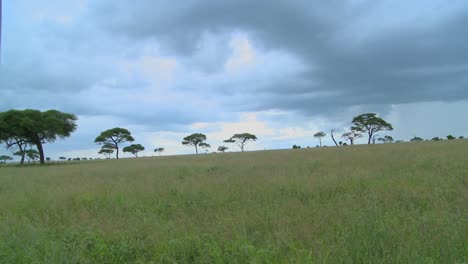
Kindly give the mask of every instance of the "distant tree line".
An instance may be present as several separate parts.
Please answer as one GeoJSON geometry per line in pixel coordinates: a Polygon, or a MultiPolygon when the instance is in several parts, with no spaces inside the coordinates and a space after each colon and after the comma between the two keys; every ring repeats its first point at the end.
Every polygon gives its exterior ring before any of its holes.
{"type": "MultiPolygon", "coordinates": [[[[0,112],[0,143],[5,144],[7,149],[14,151],[12,155],[19,156],[21,164],[38,160],[42,164],[52,159],[49,157],[45,157],[44,144],[68,137],[76,130],[77,117],[73,114],[52,110],[43,111],[27,109],[25,110],[11,110],[4,112],[0,112]]],[[[354,145],[356,140],[365,136],[368,144],[375,144],[376,141],[386,143],[401,142],[401,140],[395,141],[391,135],[378,136],[379,132],[394,130],[392,125],[374,113],[365,113],[352,118],[350,129],[339,136],[346,142],[341,141],[337,142],[334,134],[335,130],[330,131],[331,138],[336,146],[354,145]]],[[[146,148],[140,144],[131,144],[122,148],[121,144],[131,143],[135,141],[129,130],[119,127],[115,127],[102,132],[95,138],[94,142],[102,147],[97,153],[103,155],[109,160],[115,152],[115,158],[119,159],[120,151],[131,154],[137,157],[146,148]]],[[[194,147],[197,155],[202,148],[206,152],[212,147],[207,142],[207,135],[200,133],[195,133],[183,138],[182,145],[194,147]]],[[[256,135],[248,133],[240,133],[232,136],[222,142],[236,144],[243,153],[247,144],[258,140],[256,135]]],[[[319,140],[317,147],[322,147],[322,139],[327,135],[322,130],[312,135],[319,140]]],[[[7,155],[1,155],[0,163],[5,163],[14,159],[7,155]]],[[[83,160],[88,160],[88,158],[73,158],[59,157],[60,161],[83,160]]],[[[153,151],[159,155],[166,150],[162,147],[156,147],[153,151]]],[[[224,152],[230,148],[222,145],[217,148],[217,152],[224,152]]],[[[411,142],[428,141],[416,136],[409,141],[411,142]]],[[[448,135],[445,139],[450,140],[457,139],[452,135],[448,135]]],[[[444,140],[435,136],[432,141],[444,140]]],[[[302,147],[294,144],[293,149],[299,149],[302,147]]]]}

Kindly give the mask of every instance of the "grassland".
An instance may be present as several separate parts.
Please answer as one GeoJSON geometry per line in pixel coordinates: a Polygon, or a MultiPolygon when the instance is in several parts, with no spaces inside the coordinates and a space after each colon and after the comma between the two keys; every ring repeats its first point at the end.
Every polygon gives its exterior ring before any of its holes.
{"type": "Polygon", "coordinates": [[[80,162],[64,165],[37,167],[0,167],[0,263],[468,263],[468,139],[447,142],[404,143],[369,146],[252,152],[80,162]]]}

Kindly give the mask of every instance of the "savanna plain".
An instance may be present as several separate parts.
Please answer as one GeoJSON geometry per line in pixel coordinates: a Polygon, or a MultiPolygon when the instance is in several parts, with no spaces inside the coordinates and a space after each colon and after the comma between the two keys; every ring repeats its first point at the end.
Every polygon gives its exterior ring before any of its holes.
{"type": "Polygon", "coordinates": [[[41,166],[0,166],[0,263],[468,263],[468,139],[438,142],[404,143],[252,152],[70,162],[41,166]]]}

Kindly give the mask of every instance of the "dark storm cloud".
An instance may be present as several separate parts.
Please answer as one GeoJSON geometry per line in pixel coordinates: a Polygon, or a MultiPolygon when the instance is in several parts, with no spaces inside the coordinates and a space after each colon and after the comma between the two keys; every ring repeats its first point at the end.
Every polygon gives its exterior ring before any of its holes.
{"type": "Polygon", "coordinates": [[[324,113],[332,109],[367,104],[393,104],[440,100],[449,101],[468,99],[468,35],[465,30],[468,23],[468,5],[458,1],[450,12],[441,12],[431,19],[432,14],[425,14],[422,7],[431,4],[424,1],[412,2],[384,12],[381,17],[372,16],[378,9],[375,1],[249,1],[245,0],[229,1],[205,0],[171,4],[165,1],[139,1],[130,5],[126,2],[116,1],[100,4],[96,11],[96,16],[101,27],[112,33],[134,39],[155,39],[163,43],[166,48],[183,57],[193,54],[204,32],[219,33],[242,31],[247,32],[261,50],[282,50],[291,54],[306,65],[309,69],[280,83],[260,84],[247,91],[243,90],[243,101],[247,109],[261,110],[274,108],[299,110],[307,112],[324,113]],[[377,26],[390,17],[398,17],[403,10],[416,18],[384,27],[377,26]]]}

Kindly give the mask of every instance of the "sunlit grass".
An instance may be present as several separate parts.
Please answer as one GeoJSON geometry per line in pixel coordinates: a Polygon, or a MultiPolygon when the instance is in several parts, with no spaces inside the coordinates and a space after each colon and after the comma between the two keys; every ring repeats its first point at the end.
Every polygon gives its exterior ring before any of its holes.
{"type": "Polygon", "coordinates": [[[77,162],[65,166],[29,167],[0,167],[0,263],[466,263],[468,259],[468,140],[455,141],[393,144],[384,145],[236,153],[77,162]]]}

